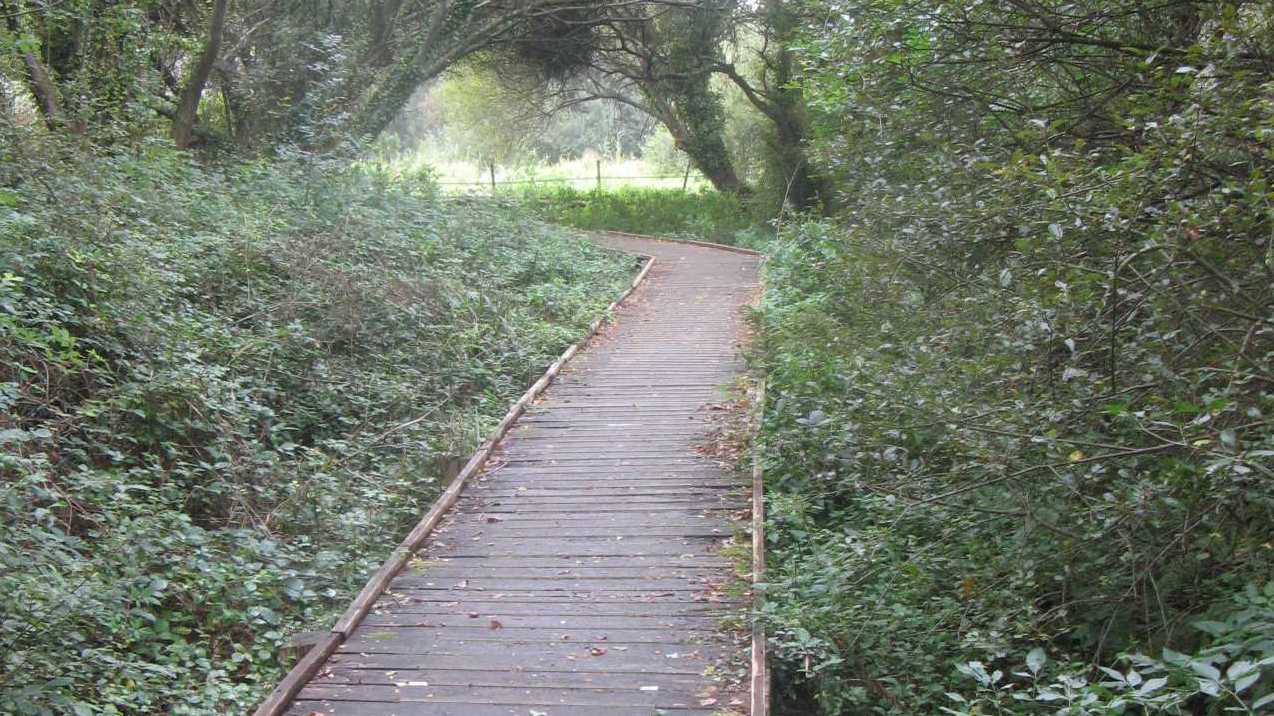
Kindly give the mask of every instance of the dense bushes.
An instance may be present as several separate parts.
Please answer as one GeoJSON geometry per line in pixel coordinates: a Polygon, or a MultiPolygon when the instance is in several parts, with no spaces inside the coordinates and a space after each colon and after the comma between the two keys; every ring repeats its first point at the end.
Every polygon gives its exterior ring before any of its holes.
{"type": "Polygon", "coordinates": [[[772,400],[765,427],[772,570],[766,610],[789,713],[1219,713],[1268,699],[1274,652],[1274,426],[1274,253],[1269,182],[1274,163],[1268,6],[1181,3],[1157,10],[1138,3],[914,4],[837,3],[806,31],[804,84],[821,136],[813,150],[849,206],[839,221],[793,226],[775,245],[763,318],[772,400]]]}
{"type": "MultiPolygon", "coordinates": [[[[775,248],[765,309],[766,352],[774,399],[766,422],[767,472],[771,494],[771,576],[767,611],[787,687],[816,700],[822,713],[920,713],[951,705],[945,691],[974,693],[955,666],[978,660],[990,671],[1025,671],[1024,654],[1038,645],[1048,649],[1043,685],[1090,660],[1121,669],[1118,653],[1250,642],[1213,660],[1218,668],[1271,656],[1271,591],[1231,602],[1271,578],[1271,485],[1268,473],[1274,442],[1265,417],[1274,406],[1256,371],[1224,342],[1197,351],[1233,297],[1227,290],[1202,291],[1179,301],[1146,299],[1119,327],[1115,387],[1109,383],[1109,336],[1098,306],[1074,298],[1083,281],[1102,282],[1096,268],[1050,269],[1050,252],[1039,246],[946,284],[930,272],[937,262],[919,261],[911,239],[882,236],[872,229],[811,224],[791,230],[775,248]],[[1189,626],[1202,615],[1220,623],[1249,607],[1257,609],[1258,630],[1189,626]],[[1208,325],[1186,323],[1181,310],[1212,315],[1208,325]]],[[[1187,262],[1148,257],[1137,269],[1147,275],[1189,275],[1187,262]]],[[[1272,328],[1251,324],[1247,350],[1266,356],[1272,328]]],[[[1006,691],[993,700],[1010,712],[1023,712],[1006,691]]],[[[1030,680],[1009,676],[1019,690],[1032,695],[1030,680]]],[[[1265,270],[1248,258],[1253,282],[1265,270]]],[[[1192,677],[1172,686],[1198,689],[1192,677]]]]}
{"type": "Polygon", "coordinates": [[[466,453],[537,373],[594,318],[629,275],[630,262],[499,210],[442,205],[429,184],[310,160],[255,166],[199,166],[169,149],[153,147],[136,154],[94,154],[17,132],[4,138],[0,186],[0,589],[0,713],[243,713],[281,675],[274,651],[292,630],[324,627],[435,495],[446,458],[466,453]]]}

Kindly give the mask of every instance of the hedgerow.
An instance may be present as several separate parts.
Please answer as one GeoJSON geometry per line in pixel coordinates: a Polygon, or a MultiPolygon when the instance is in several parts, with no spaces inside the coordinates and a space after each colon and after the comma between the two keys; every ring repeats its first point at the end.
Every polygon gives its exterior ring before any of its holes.
{"type": "Polygon", "coordinates": [[[0,175],[0,590],[0,713],[241,713],[247,711],[284,671],[275,654],[292,631],[325,628],[437,493],[447,464],[471,450],[518,393],[594,318],[630,275],[631,260],[601,251],[578,238],[493,208],[447,205],[424,178],[389,177],[336,160],[300,157],[264,163],[197,164],[191,157],[157,145],[130,152],[86,151],[61,140],[11,129],[0,175]]]}

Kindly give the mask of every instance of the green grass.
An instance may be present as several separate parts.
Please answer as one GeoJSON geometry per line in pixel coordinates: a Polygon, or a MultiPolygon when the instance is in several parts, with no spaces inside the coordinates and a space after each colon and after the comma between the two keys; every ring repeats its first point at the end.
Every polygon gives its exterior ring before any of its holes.
{"type": "Polygon", "coordinates": [[[745,242],[751,237],[752,217],[735,195],[708,190],[684,192],[679,189],[643,189],[628,187],[610,191],[588,191],[566,188],[526,190],[522,195],[528,207],[546,221],[588,230],[613,230],[652,235],[679,237],[729,244],[745,242]]]}
{"type": "Polygon", "coordinates": [[[495,207],[447,205],[427,179],[393,177],[332,162],[201,166],[167,149],[88,158],[25,136],[4,138],[13,149],[0,165],[0,511],[0,712],[23,714],[245,713],[283,674],[274,653],[292,631],[325,628],[438,492],[443,467],[452,456],[467,454],[533,378],[593,320],[632,275],[632,259],[602,251],[569,234],[495,207]]]}

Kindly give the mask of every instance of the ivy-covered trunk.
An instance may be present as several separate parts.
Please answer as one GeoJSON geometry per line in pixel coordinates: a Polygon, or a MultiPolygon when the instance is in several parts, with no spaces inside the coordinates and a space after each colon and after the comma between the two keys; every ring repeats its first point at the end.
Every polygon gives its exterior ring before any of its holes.
{"type": "Polygon", "coordinates": [[[724,120],[720,99],[708,89],[707,77],[703,76],[689,82],[679,82],[677,87],[655,82],[643,88],[654,113],[671,134],[677,147],[688,156],[693,164],[718,191],[747,194],[748,190],[741,182],[730,158],[723,136],[724,120]]]}

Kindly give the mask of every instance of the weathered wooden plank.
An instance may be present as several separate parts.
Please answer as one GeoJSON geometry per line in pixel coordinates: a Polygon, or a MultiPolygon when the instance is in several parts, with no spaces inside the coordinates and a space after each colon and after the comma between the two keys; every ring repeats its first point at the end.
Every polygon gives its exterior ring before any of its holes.
{"type": "Polygon", "coordinates": [[[657,684],[646,688],[620,688],[603,686],[562,688],[536,686],[520,687],[439,685],[405,680],[391,684],[346,684],[315,682],[298,695],[303,700],[330,701],[416,702],[431,704],[482,704],[554,708],[567,706],[687,708],[698,703],[699,699],[694,688],[659,688],[657,684]]]}
{"type": "Polygon", "coordinates": [[[599,535],[616,535],[643,536],[643,528],[666,529],[686,528],[696,531],[708,529],[724,529],[725,535],[738,526],[733,514],[727,511],[711,511],[688,515],[679,512],[672,514],[657,512],[614,512],[591,515],[586,512],[574,512],[548,519],[537,519],[532,514],[510,521],[504,519],[504,514],[481,512],[460,516],[445,528],[447,535],[455,541],[457,532],[468,532],[475,538],[479,533],[498,528],[502,534],[525,534],[528,530],[567,529],[581,529],[610,530],[599,535]],[[638,533],[629,535],[630,530],[638,533]]]}
{"type": "Polygon", "coordinates": [[[604,556],[623,557],[700,555],[709,556],[716,553],[717,541],[706,538],[690,538],[679,540],[670,538],[654,543],[650,541],[604,541],[592,540],[586,543],[563,545],[550,540],[538,540],[533,544],[528,545],[508,540],[491,544],[483,543],[464,544],[436,553],[443,556],[478,557],[558,556],[579,557],[604,556]]]}
{"type": "Polygon", "coordinates": [[[379,601],[369,618],[374,614],[417,615],[459,615],[468,618],[472,614],[490,618],[515,615],[534,615],[558,618],[582,615],[601,617],[638,617],[700,616],[733,619],[741,615],[737,612],[740,602],[729,603],[680,599],[669,599],[638,601],[600,601],[592,599],[534,599],[523,597],[494,600],[482,600],[471,597],[461,600],[437,598],[405,598],[402,594],[379,601]]]}
{"type": "Polygon", "coordinates": [[[681,464],[663,465],[636,465],[616,466],[608,465],[552,466],[510,465],[506,464],[500,467],[497,474],[501,477],[510,479],[523,476],[546,477],[557,480],[580,479],[599,482],[620,481],[627,479],[657,479],[663,477],[685,479],[685,475],[714,475],[723,476],[725,472],[718,472],[715,464],[706,459],[696,461],[687,461],[681,464]]]}
{"type": "Polygon", "coordinates": [[[504,593],[531,591],[548,593],[565,591],[569,592],[588,591],[609,592],[695,591],[704,589],[704,585],[716,585],[723,579],[718,574],[683,577],[670,577],[666,576],[641,578],[621,577],[603,578],[562,575],[546,578],[530,579],[511,577],[464,577],[458,581],[453,578],[428,575],[403,575],[393,583],[396,592],[405,593],[416,590],[490,591],[504,593]]]}
{"type": "Polygon", "coordinates": [[[603,670],[544,671],[519,668],[504,670],[425,668],[394,669],[366,668],[339,661],[337,656],[314,680],[329,683],[371,683],[388,684],[406,681],[422,681],[444,685],[470,686],[487,685],[517,687],[545,687],[568,688],[596,686],[600,681],[617,688],[636,688],[642,685],[663,684],[671,688],[682,688],[686,686],[702,686],[702,677],[698,674],[676,673],[631,673],[603,670]]]}
{"type": "Polygon", "coordinates": [[[587,567],[606,568],[658,568],[681,569],[692,568],[725,569],[732,567],[735,562],[723,558],[686,554],[669,557],[644,556],[619,558],[602,556],[578,557],[554,555],[541,557],[522,556],[505,559],[492,558],[479,561],[456,557],[421,558],[412,562],[412,566],[451,565],[468,567],[477,566],[487,566],[495,568],[512,567],[565,568],[587,567]]]}
{"type": "MultiPolygon", "coordinates": [[[[599,500],[597,494],[569,495],[554,493],[546,495],[529,494],[525,491],[503,496],[481,491],[474,490],[465,499],[478,507],[486,505],[501,505],[580,504],[589,505],[608,504],[599,500]]],[[[738,494],[732,495],[720,490],[712,491],[702,490],[695,493],[679,492],[654,495],[629,494],[623,501],[625,505],[648,504],[656,505],[677,504],[706,504],[715,505],[720,502],[729,500],[738,503],[738,494]]]]}
{"type": "MultiPolygon", "coordinates": [[[[536,479],[526,477],[487,482],[484,489],[495,495],[537,494],[544,496],[576,494],[580,496],[595,495],[599,497],[620,499],[629,494],[669,494],[676,495],[715,494],[721,491],[737,496],[745,494],[743,486],[731,478],[689,481],[685,479],[663,478],[594,481],[585,479],[557,480],[547,477],[536,479]]],[[[483,497],[486,493],[475,490],[475,496],[483,497]]]]}
{"type": "Polygon", "coordinates": [[[624,525],[589,523],[587,519],[580,519],[577,525],[564,525],[560,519],[547,524],[535,521],[520,521],[497,525],[467,525],[455,526],[447,531],[448,539],[478,541],[498,539],[557,539],[564,538],[625,539],[656,536],[671,537],[725,538],[738,531],[738,526],[721,521],[717,524],[687,525],[671,521],[657,522],[646,519],[646,524],[624,525]]]}
{"type": "Polygon", "coordinates": [[[698,630],[659,628],[638,629],[600,628],[588,629],[504,627],[500,618],[489,618],[485,620],[474,620],[481,626],[471,627],[447,626],[417,626],[421,623],[402,625],[370,625],[365,629],[359,629],[345,645],[346,649],[356,651],[383,652],[387,646],[406,645],[411,652],[424,654],[445,652],[457,645],[478,645],[485,642],[506,645],[525,645],[569,643],[608,648],[624,648],[636,644],[686,645],[707,643],[713,640],[719,631],[719,624],[698,630]]]}
{"type": "Polygon", "coordinates": [[[607,646],[593,642],[582,644],[541,642],[532,644],[476,642],[452,642],[445,645],[436,645],[429,641],[394,640],[374,644],[359,642],[363,649],[342,648],[328,660],[336,664],[338,656],[351,657],[344,663],[361,664],[363,668],[442,668],[444,664],[477,670],[530,669],[565,671],[591,670],[636,673],[701,673],[706,667],[722,657],[728,647],[714,644],[636,644],[607,646]]]}
{"type": "MultiPolygon", "coordinates": [[[[645,614],[634,616],[561,615],[554,616],[537,613],[529,615],[497,615],[503,629],[624,630],[648,630],[662,632],[681,630],[692,631],[716,631],[720,626],[721,619],[711,616],[660,616],[645,614]]],[[[484,621],[482,615],[473,618],[467,614],[453,614],[424,618],[419,615],[399,613],[380,614],[373,612],[362,622],[369,627],[432,627],[459,630],[463,633],[467,630],[489,630],[490,616],[484,621]]]]}
{"type": "Polygon", "coordinates": [[[491,566],[482,561],[475,564],[466,564],[462,561],[452,560],[440,560],[431,562],[415,562],[402,573],[403,577],[464,578],[491,578],[508,577],[531,580],[541,579],[554,580],[565,578],[623,579],[690,577],[721,574],[724,565],[682,565],[606,567],[590,567],[580,566],[568,568],[530,567],[519,565],[491,566]]]}
{"type": "MultiPolygon", "coordinates": [[[[512,711],[508,705],[463,703],[444,704],[381,702],[335,702],[306,700],[298,702],[287,712],[288,716],[375,716],[522,716],[531,712],[530,708],[512,711]]],[[[599,716],[596,706],[571,706],[554,706],[551,711],[543,711],[551,716],[599,716]]],[[[652,709],[648,706],[635,707],[606,707],[605,716],[652,716],[652,709]]],[[[695,708],[683,709],[666,709],[668,716],[712,716],[720,712],[711,709],[695,708]]]]}

